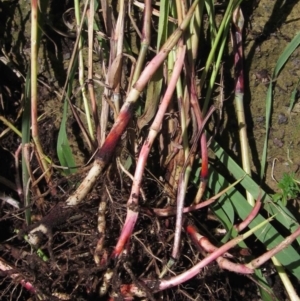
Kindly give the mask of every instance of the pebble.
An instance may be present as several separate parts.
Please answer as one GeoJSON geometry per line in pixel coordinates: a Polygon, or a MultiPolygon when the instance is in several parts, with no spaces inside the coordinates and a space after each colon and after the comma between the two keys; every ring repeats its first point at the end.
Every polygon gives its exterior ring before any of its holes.
{"type": "Polygon", "coordinates": [[[280,113],[278,116],[278,122],[279,126],[281,124],[287,124],[288,122],[288,118],[284,115],[286,114],[280,113]]]}
{"type": "Polygon", "coordinates": [[[282,140],[278,138],[274,138],[273,140],[273,144],[278,147],[280,148],[283,147],[284,144],[282,140]]]}

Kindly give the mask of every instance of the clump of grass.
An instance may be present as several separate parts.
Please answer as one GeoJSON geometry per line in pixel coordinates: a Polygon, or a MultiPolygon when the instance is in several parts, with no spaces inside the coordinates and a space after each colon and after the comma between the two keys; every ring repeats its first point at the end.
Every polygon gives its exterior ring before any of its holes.
{"type": "Polygon", "coordinates": [[[283,206],[286,206],[288,201],[297,198],[300,193],[300,182],[296,179],[295,174],[296,173],[284,173],[281,179],[278,183],[278,187],[281,191],[273,195],[273,198],[274,202],[281,202],[283,206]]]}
{"type": "MultiPolygon", "coordinates": [[[[261,299],[271,301],[272,293],[258,267],[271,257],[277,269],[281,267],[283,271],[278,273],[285,274],[284,266],[300,280],[300,267],[292,263],[300,261],[300,256],[291,241],[300,235],[299,224],[287,208],[282,208],[290,198],[299,193],[299,183],[292,174],[288,180],[283,180],[278,204],[274,204],[271,199],[251,177],[249,158],[242,160],[243,169],[226,152],[204,129],[207,120],[218,108],[220,120],[224,97],[222,91],[216,104],[211,103],[216,88],[223,90],[223,77],[220,73],[221,84],[215,84],[221,70],[223,55],[232,21],[233,12],[243,0],[230,0],[219,27],[216,26],[213,1],[195,1],[188,11],[179,1],[173,2],[163,0],[157,5],[148,0],[144,4],[143,26],[139,56],[136,63],[132,63],[130,78],[123,83],[121,72],[123,66],[130,54],[132,62],[135,62],[134,53],[124,51],[125,39],[124,21],[126,17],[125,2],[120,2],[118,20],[114,26],[113,9],[108,9],[105,1],[101,1],[101,9],[106,30],[101,36],[109,37],[109,51],[104,55],[109,61],[103,61],[103,72],[106,76],[101,105],[97,106],[93,88],[93,16],[99,4],[86,1],[81,20],[79,14],[80,6],[77,0],[77,18],[78,34],[68,69],[68,74],[61,98],[64,102],[63,115],[57,143],[57,154],[61,165],[70,169],[65,174],[71,173],[71,167],[75,166],[67,129],[68,108],[72,110],[91,152],[95,150],[94,163],[81,183],[66,201],[66,206],[75,206],[83,202],[113,158],[122,158],[117,149],[120,139],[125,146],[124,139],[136,153],[136,161],[130,160],[134,172],[130,195],[128,195],[126,220],[120,223],[121,233],[116,244],[106,231],[106,218],[109,212],[108,197],[105,193],[99,205],[98,224],[99,239],[94,254],[95,263],[106,268],[113,258],[116,263],[119,256],[133,251],[127,251],[130,240],[135,236],[134,228],[145,211],[167,232],[174,226],[174,232],[169,237],[168,243],[173,241],[172,254],[167,245],[155,254],[147,250],[155,249],[154,241],[145,228],[141,229],[147,251],[156,260],[164,264],[155,264],[156,281],[145,269],[143,281],[148,288],[142,292],[136,283],[124,284],[120,278],[121,290],[112,284],[113,295],[123,295],[125,300],[132,299],[140,294],[150,300],[155,300],[148,291],[158,292],[179,285],[197,275],[199,271],[214,260],[222,259],[224,269],[223,253],[237,244],[246,247],[243,239],[253,234],[264,244],[267,251],[262,256],[264,261],[250,262],[251,266],[236,265],[229,261],[231,271],[254,274],[261,287],[261,299]],[[187,222],[200,222],[191,212],[202,207],[217,198],[221,199],[211,208],[228,233],[213,251],[206,250],[201,261],[196,256],[192,266],[182,265],[185,270],[180,267],[185,250],[182,246],[187,245],[182,230],[187,224],[194,237],[196,248],[201,247],[198,233],[187,222]],[[140,190],[149,183],[144,173],[147,163],[149,168],[156,169],[163,180],[160,184],[165,194],[158,203],[149,188],[147,206],[140,202],[140,190]],[[87,98],[85,91],[88,84],[92,104],[84,103],[87,130],[74,109],[73,82],[77,67],[80,75],[79,82],[83,99],[87,98]],[[208,12],[211,49],[206,59],[203,70],[198,68],[198,51],[201,35],[197,34],[203,26],[205,8],[208,12]],[[81,38],[81,29],[84,29],[87,11],[89,15],[89,55],[88,80],[84,78],[84,62],[81,56],[84,44],[81,38]],[[150,30],[155,7],[159,8],[158,32],[156,42],[150,30]],[[199,187],[195,198],[189,185],[195,165],[198,171],[196,183],[199,187]],[[285,239],[271,222],[273,218],[292,233],[285,239]],[[204,203],[202,197],[207,185],[216,194],[204,203]],[[208,160],[208,145],[215,156],[218,164],[208,160]],[[109,105],[114,113],[114,125],[109,124],[109,105]],[[121,90],[127,91],[123,104],[119,103],[121,90]],[[172,267],[177,276],[163,277],[172,267]],[[127,129],[134,128],[136,115],[138,129],[132,134],[127,129]],[[153,159],[155,150],[160,150],[160,160],[153,159]],[[167,216],[176,214],[176,225],[171,218],[168,222],[167,216]],[[218,169],[219,163],[223,164],[228,173],[218,169]],[[249,232],[238,235],[245,227],[249,227],[249,232]],[[109,258],[110,244],[116,245],[109,258]],[[101,118],[98,119],[97,107],[101,108],[101,118]],[[164,216],[165,220],[155,219],[155,215],[164,216]],[[238,180],[230,186],[231,177],[238,180]],[[164,260],[159,259],[163,250],[165,254],[164,260]],[[240,192],[242,186],[246,190],[245,195],[240,192]],[[170,15],[177,23],[169,22],[170,15]],[[240,189],[232,189],[239,182],[240,189]],[[94,121],[90,118],[90,105],[94,121]],[[259,209],[264,210],[265,214],[259,214],[259,209]],[[156,52],[148,56],[148,50],[156,52]],[[273,217],[265,219],[266,213],[273,217]],[[78,55],[80,63],[75,63],[78,55]],[[160,143],[154,144],[156,138],[160,143]],[[151,47],[156,44],[157,50],[151,47]],[[243,221],[236,225],[237,220],[243,221]],[[176,270],[179,265],[181,271],[176,270]]],[[[237,110],[240,115],[245,115],[243,105],[243,59],[242,48],[243,20],[241,11],[237,10],[234,22],[236,80],[235,95],[238,101],[237,110]]],[[[30,118],[37,121],[37,110],[24,118],[23,143],[30,141],[30,118]]],[[[238,116],[244,146],[245,158],[248,152],[245,116],[238,116]]],[[[40,230],[39,226],[44,224],[50,228],[51,213],[35,226],[25,229],[30,237],[40,230]]],[[[276,69],[276,76],[287,59],[300,42],[295,40],[276,69]]],[[[38,123],[34,122],[31,135],[35,142],[38,132],[38,123]]],[[[267,114],[267,134],[269,125],[272,103],[270,98],[267,114]]],[[[105,271],[102,279],[112,278],[110,268],[105,271]]],[[[134,280],[135,274],[130,272],[124,255],[124,267],[134,280]]],[[[62,210],[66,207],[61,201],[55,212],[62,210]]],[[[266,163],[262,160],[262,170],[264,175],[266,163]]],[[[37,90],[35,85],[31,95],[36,96],[37,90]]],[[[117,190],[120,183],[116,180],[113,184],[117,190]]],[[[293,292],[292,300],[298,300],[297,294],[293,292]]],[[[37,105],[37,97],[33,97],[33,105],[37,105]]],[[[104,183],[108,195],[112,199],[108,188],[104,183]]],[[[25,185],[30,184],[29,180],[23,180],[25,185]]],[[[108,173],[114,173],[113,167],[108,173]]],[[[30,186],[32,190],[37,184],[30,186]]],[[[110,214],[109,219],[115,220],[110,214]]],[[[102,295],[107,295],[107,289],[102,295]]]]}

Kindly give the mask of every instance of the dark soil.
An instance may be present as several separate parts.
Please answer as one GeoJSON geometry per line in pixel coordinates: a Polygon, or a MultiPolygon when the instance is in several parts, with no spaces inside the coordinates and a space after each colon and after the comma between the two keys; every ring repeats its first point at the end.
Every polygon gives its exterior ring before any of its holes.
{"type": "MultiPolygon", "coordinates": [[[[101,257],[110,256],[118,238],[126,215],[126,203],[130,193],[131,180],[123,174],[121,178],[115,162],[116,156],[84,203],[67,213],[55,211],[77,187],[86,174],[90,165],[84,166],[92,156],[86,147],[75,120],[70,116],[68,126],[68,133],[77,166],[82,166],[75,175],[65,177],[59,169],[53,169],[53,184],[56,194],[43,179],[39,184],[40,198],[34,188],[30,191],[33,202],[31,209],[33,222],[38,223],[52,211],[53,220],[47,218],[47,224],[52,233],[47,236],[43,235],[40,248],[50,260],[44,262],[15,229],[28,232],[24,217],[24,208],[18,210],[2,201],[0,205],[0,258],[13,268],[8,271],[0,271],[0,300],[109,300],[110,294],[115,293],[115,300],[122,300],[119,291],[120,284],[137,283],[142,279],[157,279],[164,265],[168,262],[172,248],[172,235],[175,225],[175,218],[158,218],[150,214],[149,208],[157,207],[158,201],[166,199],[165,192],[156,182],[162,171],[156,168],[157,157],[152,153],[152,160],[147,166],[152,173],[147,172],[143,187],[147,200],[141,203],[141,211],[133,236],[125,254],[117,261],[109,260],[103,265],[95,265],[94,252],[101,235],[97,229],[98,208],[101,200],[106,204],[106,224],[105,241],[101,257]],[[103,284],[105,274],[109,269],[114,273],[107,293],[100,297],[99,291],[103,284]],[[32,295],[18,283],[24,278],[35,286],[37,293],[32,295]],[[52,222],[59,216],[59,222],[52,222]]],[[[281,52],[300,27],[300,1],[284,1],[246,1],[244,8],[246,23],[245,57],[247,82],[246,107],[248,113],[250,142],[254,177],[259,173],[259,161],[263,146],[264,128],[264,101],[266,94],[265,80],[271,73],[281,52]]],[[[60,14],[72,6],[71,1],[50,1],[49,19],[44,21],[45,34],[41,43],[39,80],[39,116],[43,116],[39,124],[41,142],[45,153],[57,164],[56,143],[62,111],[62,106],[55,92],[61,90],[64,84],[68,62],[74,43],[73,35],[60,36],[51,25],[67,33],[60,14]]],[[[21,130],[24,86],[24,79],[13,70],[19,70],[25,77],[29,64],[30,42],[30,5],[28,1],[0,1],[0,34],[1,56],[8,56],[12,62],[6,64],[0,61],[0,114],[21,130]]],[[[299,48],[280,75],[274,96],[276,100],[273,110],[267,177],[265,187],[270,193],[278,190],[276,183],[271,178],[271,165],[274,158],[279,159],[274,171],[275,178],[279,180],[284,172],[297,172],[300,161],[299,111],[289,117],[287,113],[288,99],[300,76],[299,48]],[[291,160],[287,158],[287,149],[291,160]]],[[[136,298],[136,300],[204,300],[242,300],[249,301],[260,300],[258,287],[254,276],[248,277],[223,270],[215,262],[204,269],[194,278],[177,287],[155,294],[149,289],[147,298],[136,298]]],[[[22,139],[11,131],[4,132],[8,127],[0,121],[0,177],[15,184],[11,187],[0,180],[0,192],[19,201],[19,194],[15,188],[21,169],[16,166],[14,157],[22,139]]],[[[198,253],[184,232],[180,258],[173,271],[178,274],[191,267],[204,256],[198,253]]],[[[214,241],[212,230],[222,226],[209,218],[209,211],[205,210],[187,217],[187,222],[191,221],[204,231],[207,236],[214,241]]],[[[228,112],[233,111],[232,99],[225,103],[224,137],[229,137],[224,143],[230,153],[238,159],[234,147],[232,132],[237,129],[228,112]]],[[[287,296],[276,273],[273,272],[272,264],[267,264],[265,268],[267,280],[278,300],[286,300],[287,296]]],[[[251,250],[252,255],[240,256],[240,248],[233,249],[234,261],[242,263],[263,252],[263,247],[259,245],[251,250]]],[[[39,167],[33,151],[31,163],[32,171],[39,167]]],[[[119,151],[121,158],[126,151],[121,144],[119,151]]],[[[256,241],[249,240],[247,245],[257,245],[256,241]]],[[[41,174],[39,168],[36,172],[36,180],[41,174]]],[[[174,272],[169,272],[166,277],[171,277],[174,272]]],[[[233,82],[228,79],[229,88],[233,82]]],[[[232,74],[231,64],[228,74],[232,74]]],[[[292,280],[297,287],[297,279],[292,280]]],[[[95,92],[101,94],[101,88],[95,92]]]]}

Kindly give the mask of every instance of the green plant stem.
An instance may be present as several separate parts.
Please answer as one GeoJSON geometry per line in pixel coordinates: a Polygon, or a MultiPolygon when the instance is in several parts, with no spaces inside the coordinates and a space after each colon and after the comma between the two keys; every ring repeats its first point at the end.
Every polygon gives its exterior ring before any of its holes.
{"type": "MultiPolygon", "coordinates": [[[[226,10],[215,40],[206,62],[204,69],[203,69],[199,85],[201,91],[203,87],[207,76],[207,74],[210,68],[213,63],[215,56],[215,54],[218,49],[217,47],[223,34],[225,26],[228,21],[231,17],[231,15],[236,6],[240,4],[243,0],[230,0],[226,10]]],[[[205,114],[205,112],[202,113],[205,114]]]]}
{"type": "Polygon", "coordinates": [[[93,80],[93,62],[94,38],[94,23],[95,9],[96,9],[94,0],[90,0],[90,8],[88,12],[87,11],[88,19],[88,87],[91,103],[93,118],[94,122],[94,126],[96,130],[96,139],[98,143],[98,146],[100,146],[101,136],[101,132],[98,114],[98,107],[95,94],[93,80]]]}
{"type": "MultiPolygon", "coordinates": [[[[244,170],[247,174],[251,175],[251,167],[250,162],[248,141],[246,121],[245,117],[244,100],[244,66],[243,62],[244,58],[243,51],[243,38],[242,38],[244,23],[244,19],[243,14],[240,8],[241,7],[237,7],[233,14],[233,20],[234,28],[232,34],[232,38],[235,60],[235,74],[236,78],[235,93],[235,102],[238,122],[240,142],[241,155],[242,159],[242,165],[244,170]]],[[[252,206],[256,203],[253,197],[250,192],[246,191],[248,203],[252,206]]]]}
{"type": "Polygon", "coordinates": [[[37,155],[41,164],[42,169],[46,172],[45,177],[48,184],[51,176],[48,168],[48,164],[45,157],[40,141],[38,131],[38,120],[37,107],[38,103],[37,86],[37,75],[38,69],[37,71],[38,66],[37,62],[39,46],[38,23],[38,5],[37,0],[32,0],[31,25],[31,78],[30,76],[31,82],[31,122],[32,136],[34,143],[36,147],[37,155]]]}
{"type": "MultiPolygon", "coordinates": [[[[81,35],[80,26],[81,22],[80,9],[80,5],[78,0],[74,0],[75,16],[77,27],[77,35],[79,35],[78,48],[78,60],[79,76],[78,74],[79,79],[84,107],[89,133],[90,136],[93,142],[95,140],[92,123],[89,106],[86,94],[86,90],[84,76],[84,72],[83,49],[83,40],[81,35]]],[[[90,0],[86,0],[87,3],[90,0]]]]}
{"type": "Polygon", "coordinates": [[[209,80],[209,84],[207,88],[207,91],[202,111],[202,115],[205,115],[206,112],[209,104],[209,102],[211,99],[211,95],[213,91],[213,88],[215,85],[217,75],[219,72],[221,64],[221,60],[223,56],[224,50],[227,40],[228,33],[231,22],[228,18],[226,23],[224,27],[223,34],[220,47],[219,47],[217,59],[213,66],[212,73],[209,80]]]}
{"type": "Polygon", "coordinates": [[[142,35],[141,46],[134,73],[132,81],[133,85],[136,82],[141,73],[146,57],[150,43],[151,33],[151,1],[147,0],[146,2],[145,0],[145,7],[143,25],[142,35]]]}
{"type": "Polygon", "coordinates": [[[30,71],[28,71],[26,78],[24,96],[24,107],[22,119],[22,183],[24,199],[25,213],[25,218],[27,226],[31,223],[31,210],[30,206],[31,200],[29,189],[27,189],[27,184],[30,178],[29,176],[29,172],[27,168],[27,160],[25,148],[28,143],[29,145],[30,139],[30,104],[31,106],[30,97],[31,94],[30,89],[30,71]]]}
{"type": "Polygon", "coordinates": [[[0,115],[0,121],[1,121],[16,134],[20,137],[22,138],[22,135],[20,131],[8,120],[3,116],[0,115]]]}
{"type": "Polygon", "coordinates": [[[294,287],[291,282],[284,268],[281,264],[279,260],[274,256],[271,259],[282,282],[290,299],[290,301],[298,301],[300,300],[296,292],[294,287]]]}

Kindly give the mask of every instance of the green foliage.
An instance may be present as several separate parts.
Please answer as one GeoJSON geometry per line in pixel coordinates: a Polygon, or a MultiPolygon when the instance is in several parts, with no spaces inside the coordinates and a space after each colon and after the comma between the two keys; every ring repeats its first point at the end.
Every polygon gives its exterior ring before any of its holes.
{"type": "MultiPolygon", "coordinates": [[[[289,58],[295,50],[296,49],[297,49],[300,44],[300,33],[298,33],[289,44],[288,44],[283,52],[279,58],[273,72],[272,79],[270,82],[267,94],[266,101],[266,133],[263,150],[261,162],[261,169],[260,178],[263,179],[265,174],[267,154],[268,142],[269,135],[268,135],[270,127],[271,114],[273,101],[273,86],[274,78],[275,80],[278,76],[281,70],[286,63],[289,58]]],[[[291,109],[293,105],[293,99],[290,107],[291,109]]]]}
{"type": "MultiPolygon", "coordinates": [[[[300,226],[296,219],[288,209],[282,206],[281,202],[274,204],[271,197],[248,175],[244,176],[244,171],[226,152],[216,141],[212,140],[210,147],[213,152],[214,152],[220,163],[222,163],[235,179],[243,178],[240,183],[243,188],[251,193],[255,199],[261,198],[263,205],[262,212],[263,210],[268,215],[276,215],[275,218],[278,222],[290,232],[294,231],[300,226]]],[[[242,220],[246,219],[252,208],[249,204],[244,196],[236,189],[234,188],[230,191],[226,192],[226,195],[218,199],[218,203],[214,207],[214,211],[229,232],[232,226],[230,222],[229,214],[218,214],[222,211],[216,210],[223,206],[224,202],[228,202],[232,205],[236,215],[242,220]]],[[[255,233],[258,239],[265,245],[266,249],[271,249],[282,242],[284,238],[278,229],[270,223],[267,227],[262,230],[255,233]]],[[[300,254],[290,245],[283,251],[282,251],[275,256],[281,263],[285,267],[294,275],[300,280],[300,266],[296,266],[291,263],[296,260],[300,260],[300,254]]],[[[229,185],[228,180],[210,166],[210,177],[208,183],[208,187],[215,193],[219,191],[224,187],[229,185]]],[[[250,223],[249,228],[251,228],[265,220],[264,215],[258,214],[256,218],[250,223]]],[[[298,243],[300,243],[300,239],[298,239],[298,243]]],[[[229,206],[231,205],[227,205],[226,210],[229,206]]],[[[293,180],[297,183],[297,180],[293,180]]]]}
{"type": "Polygon", "coordinates": [[[68,84],[67,89],[67,94],[64,100],[63,113],[63,114],[60,126],[59,131],[57,142],[57,153],[61,166],[71,168],[64,171],[65,174],[68,175],[72,173],[76,173],[76,169],[74,168],[75,164],[75,160],[73,156],[72,150],[70,146],[67,134],[67,125],[68,103],[68,99],[71,95],[73,82],[74,79],[75,69],[78,66],[75,63],[71,70],[68,84]]]}
{"type": "Polygon", "coordinates": [[[69,142],[66,129],[67,117],[68,103],[66,99],[65,100],[64,105],[63,116],[60,127],[58,136],[57,145],[57,154],[61,165],[64,167],[73,168],[64,170],[64,174],[68,175],[76,172],[75,166],[75,162],[69,142]]]}
{"type": "Polygon", "coordinates": [[[27,159],[25,155],[25,145],[30,143],[30,130],[31,106],[30,97],[31,93],[30,86],[30,70],[29,70],[26,77],[24,99],[24,109],[22,117],[22,178],[24,197],[25,214],[26,223],[28,226],[31,222],[31,209],[30,205],[31,201],[29,190],[27,186],[29,179],[29,172],[27,168],[27,159]]]}
{"type": "Polygon", "coordinates": [[[300,191],[300,187],[298,181],[295,180],[295,174],[293,173],[284,173],[282,178],[281,179],[278,183],[278,187],[281,191],[281,192],[274,194],[273,197],[274,202],[276,202],[281,201],[283,206],[286,206],[288,200],[294,199],[299,195],[300,191]]]}

